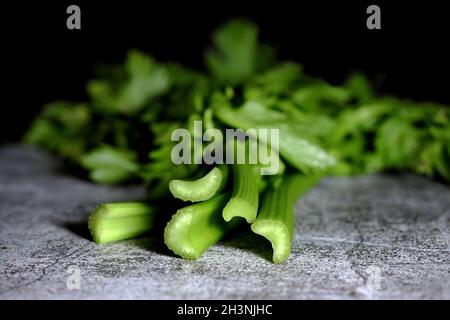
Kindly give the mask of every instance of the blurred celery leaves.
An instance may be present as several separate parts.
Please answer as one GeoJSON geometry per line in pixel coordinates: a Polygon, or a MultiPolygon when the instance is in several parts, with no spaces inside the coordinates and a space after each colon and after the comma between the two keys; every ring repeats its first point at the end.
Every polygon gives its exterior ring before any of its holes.
{"type": "Polygon", "coordinates": [[[260,42],[258,27],[247,21],[237,20],[224,25],[212,37],[213,46],[204,53],[206,72],[194,71],[174,63],[162,63],[147,55],[136,50],[130,50],[123,65],[109,66],[86,84],[90,100],[85,102],[55,102],[46,106],[30,127],[24,138],[26,142],[39,145],[83,167],[94,182],[112,184],[131,180],[144,181],[149,184],[152,195],[158,197],[167,193],[169,180],[194,177],[205,169],[202,165],[174,165],[170,157],[174,143],[170,141],[171,132],[177,128],[192,128],[194,120],[205,119],[205,128],[276,128],[280,130],[280,154],[287,164],[287,171],[298,171],[309,174],[319,171],[330,174],[362,174],[390,170],[415,172],[450,182],[450,112],[446,106],[401,100],[394,97],[378,97],[367,78],[359,73],[352,75],[341,87],[305,75],[302,66],[294,62],[276,60],[274,48],[260,42]]]}

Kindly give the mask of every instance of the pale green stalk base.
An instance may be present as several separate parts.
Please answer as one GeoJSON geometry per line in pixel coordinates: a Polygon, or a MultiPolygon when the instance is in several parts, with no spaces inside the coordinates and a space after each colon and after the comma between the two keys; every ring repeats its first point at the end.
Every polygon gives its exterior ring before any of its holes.
{"type": "Polygon", "coordinates": [[[322,176],[320,175],[314,175],[306,176],[297,174],[297,175],[288,176],[284,177],[279,186],[274,186],[265,193],[260,212],[254,223],[250,226],[252,231],[266,238],[271,242],[273,250],[273,262],[277,264],[285,262],[288,258],[291,251],[294,223],[294,206],[299,196],[305,193],[317,183],[322,176]]]}
{"type": "Polygon", "coordinates": [[[194,202],[205,201],[210,199],[222,190],[226,183],[228,172],[228,167],[224,165],[222,166],[213,168],[208,174],[196,180],[191,181],[183,180],[172,180],[169,184],[169,189],[173,196],[184,201],[189,201],[194,202]]]}
{"type": "Polygon", "coordinates": [[[88,226],[94,241],[99,244],[113,242],[136,237],[144,234],[150,231],[154,226],[156,213],[153,207],[145,203],[137,202],[121,202],[115,203],[102,204],[96,207],[90,216],[88,222],[88,226]]]}
{"type": "Polygon", "coordinates": [[[228,222],[235,217],[240,217],[245,219],[247,223],[251,223],[256,219],[258,208],[260,182],[260,174],[257,166],[248,164],[235,164],[233,167],[233,193],[231,198],[223,210],[223,219],[228,222]]]}
{"type": "Polygon", "coordinates": [[[251,226],[251,230],[255,233],[264,237],[270,241],[272,245],[273,251],[273,262],[276,264],[282,263],[286,261],[291,251],[291,241],[292,241],[289,230],[285,224],[279,221],[270,219],[263,219],[259,220],[257,219],[251,226]]]}
{"type": "Polygon", "coordinates": [[[237,198],[232,198],[227,204],[223,210],[223,219],[228,222],[232,220],[235,217],[240,217],[245,219],[248,224],[252,223],[256,219],[257,213],[257,206],[253,205],[245,199],[237,198]]]}
{"type": "Polygon", "coordinates": [[[186,259],[197,259],[212,245],[219,241],[226,233],[236,226],[236,223],[226,223],[221,216],[221,210],[229,198],[229,194],[221,194],[209,200],[188,206],[178,210],[167,225],[165,229],[164,236],[165,243],[168,248],[178,255],[186,259]]]}

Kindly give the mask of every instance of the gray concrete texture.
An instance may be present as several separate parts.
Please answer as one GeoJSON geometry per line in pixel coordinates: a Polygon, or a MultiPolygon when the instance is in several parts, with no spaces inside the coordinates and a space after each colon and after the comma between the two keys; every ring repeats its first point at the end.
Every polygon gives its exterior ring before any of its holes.
{"type": "Polygon", "coordinates": [[[187,261],[170,254],[162,242],[161,235],[125,241],[116,244],[98,245],[92,242],[86,234],[85,221],[91,210],[100,202],[139,199],[146,193],[142,187],[113,187],[99,186],[71,175],[63,170],[60,161],[46,153],[29,147],[17,146],[0,147],[0,299],[450,299],[449,223],[450,213],[450,190],[448,186],[413,175],[378,175],[354,177],[327,178],[300,200],[296,207],[296,222],[292,254],[286,264],[275,265],[270,262],[270,245],[261,238],[246,232],[214,246],[196,261],[187,261]],[[74,270],[80,270],[79,290],[73,283],[74,270]]]}

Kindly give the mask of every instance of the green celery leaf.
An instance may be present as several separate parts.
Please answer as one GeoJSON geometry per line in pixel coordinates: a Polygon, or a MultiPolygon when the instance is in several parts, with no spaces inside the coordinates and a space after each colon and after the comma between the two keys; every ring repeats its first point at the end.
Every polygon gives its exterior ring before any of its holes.
{"type": "Polygon", "coordinates": [[[258,28],[253,23],[237,20],[227,24],[217,31],[213,36],[213,42],[215,46],[215,50],[208,51],[205,55],[206,64],[210,72],[216,79],[236,84],[247,80],[258,71],[269,65],[272,61],[273,53],[271,48],[259,44],[258,39],[258,28]]]}
{"type": "Polygon", "coordinates": [[[90,177],[93,181],[104,184],[114,184],[123,182],[135,176],[139,168],[137,161],[137,157],[135,153],[129,150],[123,150],[109,146],[104,145],[93,150],[82,156],[80,163],[84,168],[90,171],[90,177]]]}
{"type": "Polygon", "coordinates": [[[131,50],[128,54],[123,70],[127,77],[116,84],[109,79],[99,79],[91,80],[88,84],[88,92],[98,108],[106,112],[111,113],[134,114],[142,110],[148,101],[165,93],[169,90],[171,84],[169,76],[166,69],[163,65],[158,64],[149,56],[147,56],[135,50],[131,50]]]}

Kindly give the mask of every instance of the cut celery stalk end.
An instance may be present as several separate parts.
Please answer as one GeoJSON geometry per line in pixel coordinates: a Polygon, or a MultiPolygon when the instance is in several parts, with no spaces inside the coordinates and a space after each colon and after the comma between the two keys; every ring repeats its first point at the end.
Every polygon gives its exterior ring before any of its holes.
{"type": "Polygon", "coordinates": [[[219,241],[225,234],[237,225],[236,223],[226,223],[222,218],[220,213],[229,198],[229,194],[221,194],[209,200],[191,205],[178,210],[172,217],[165,229],[164,234],[164,241],[168,248],[176,254],[186,259],[197,259],[212,245],[219,241]]]}
{"type": "Polygon", "coordinates": [[[224,220],[228,222],[232,220],[232,218],[237,217],[245,218],[248,223],[252,223],[256,218],[258,209],[259,193],[260,184],[259,182],[261,177],[258,169],[259,167],[255,165],[245,164],[233,164],[233,192],[231,198],[225,207],[222,214],[224,220]]]}
{"type": "Polygon", "coordinates": [[[265,193],[260,212],[254,223],[250,226],[252,231],[266,238],[271,242],[273,250],[273,262],[278,264],[286,261],[291,251],[294,223],[294,206],[299,196],[305,193],[315,185],[321,178],[323,174],[306,176],[297,174],[283,177],[280,184],[274,185],[265,193]]]}
{"type": "Polygon", "coordinates": [[[227,204],[223,210],[223,219],[228,222],[235,217],[240,217],[245,219],[248,223],[252,223],[256,218],[257,212],[257,208],[245,199],[237,198],[232,198],[227,204]]]}
{"type": "Polygon", "coordinates": [[[169,184],[169,189],[173,196],[184,201],[189,201],[194,202],[205,201],[210,199],[222,190],[226,183],[228,172],[228,167],[224,165],[222,166],[213,168],[208,174],[196,180],[191,181],[183,180],[171,180],[169,184]]]}
{"type": "Polygon", "coordinates": [[[270,241],[272,245],[273,251],[273,262],[277,264],[285,262],[288,258],[290,254],[291,250],[291,236],[289,231],[286,225],[279,221],[269,219],[265,220],[261,220],[257,221],[251,225],[251,230],[255,233],[260,235],[264,237],[270,241]]]}
{"type": "Polygon", "coordinates": [[[156,211],[153,207],[146,203],[136,202],[120,202],[114,203],[101,204],[94,209],[88,220],[88,226],[94,241],[99,244],[109,243],[136,237],[144,234],[150,231],[155,225],[156,211]]]}

